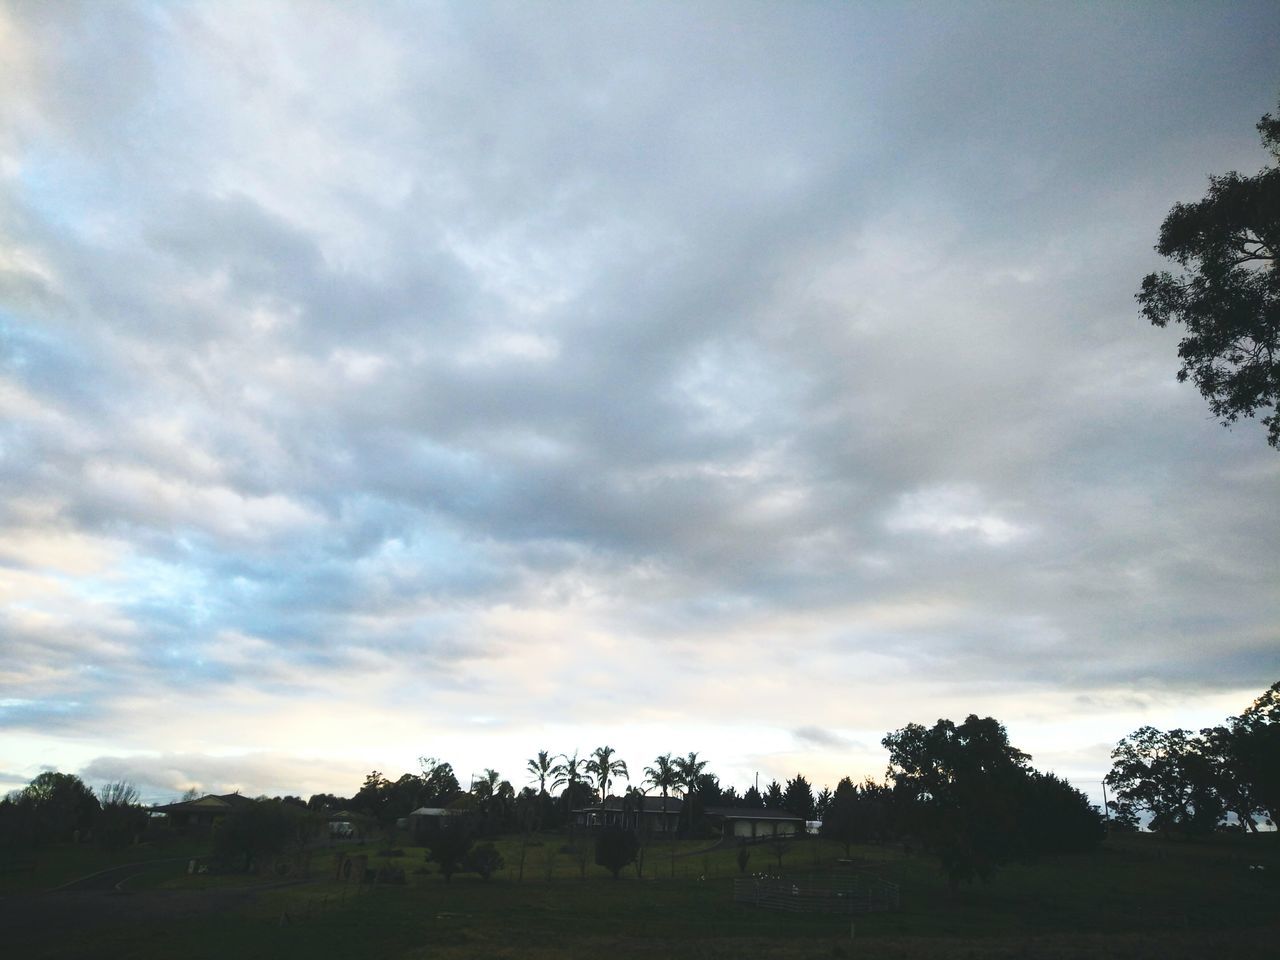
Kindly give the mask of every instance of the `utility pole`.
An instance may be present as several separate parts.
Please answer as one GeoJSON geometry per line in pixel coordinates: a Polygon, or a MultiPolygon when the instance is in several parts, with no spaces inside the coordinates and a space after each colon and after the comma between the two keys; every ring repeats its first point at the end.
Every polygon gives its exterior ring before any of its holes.
{"type": "Polygon", "coordinates": [[[1111,820],[1106,788],[1105,778],[1101,781],[1104,800],[1104,811],[1106,819],[1106,830],[1108,836],[1111,831],[1111,820]]]}

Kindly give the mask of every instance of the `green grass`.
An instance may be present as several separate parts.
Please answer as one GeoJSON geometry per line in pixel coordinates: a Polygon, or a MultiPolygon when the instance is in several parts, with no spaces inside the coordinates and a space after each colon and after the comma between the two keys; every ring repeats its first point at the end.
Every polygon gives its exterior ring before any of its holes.
{"type": "MultiPolygon", "coordinates": [[[[89,931],[63,930],[48,956],[75,956],[87,948],[114,956],[374,956],[406,959],[432,957],[646,957],[670,955],[713,958],[875,955],[879,957],[1175,957],[1267,955],[1276,933],[1273,905],[1280,882],[1280,836],[1265,835],[1180,844],[1146,836],[1112,838],[1099,853],[1007,867],[989,885],[966,888],[953,900],[935,861],[923,855],[907,856],[897,847],[862,847],[852,850],[866,871],[897,882],[902,887],[902,910],[856,919],[856,942],[849,943],[849,918],[784,914],[732,903],[731,878],[737,874],[735,849],[677,858],[674,880],[668,848],[650,847],[643,881],[629,867],[618,882],[590,862],[584,882],[564,837],[547,837],[527,850],[523,882],[516,879],[519,841],[508,837],[497,843],[508,864],[489,882],[461,873],[447,885],[420,847],[402,846],[403,857],[379,858],[375,844],[341,850],[369,854],[369,865],[394,864],[406,868],[407,885],[360,887],[334,879],[336,849],[315,852],[308,881],[289,886],[263,886],[223,915],[166,920],[159,941],[155,923],[125,924],[89,931]]],[[[835,870],[842,848],[808,840],[795,845],[783,859],[783,874],[809,874],[835,870]]],[[[225,895],[245,877],[182,876],[162,880],[164,889],[190,897],[225,895]]],[[[748,870],[777,869],[767,847],[755,847],[748,870]]],[[[699,849],[700,843],[677,844],[676,853],[699,849]]]]}
{"type": "Polygon", "coordinates": [[[135,862],[197,856],[207,852],[207,842],[174,838],[163,842],[132,845],[109,852],[94,844],[57,844],[23,856],[0,872],[0,895],[51,890],[69,882],[100,871],[135,862]]]}

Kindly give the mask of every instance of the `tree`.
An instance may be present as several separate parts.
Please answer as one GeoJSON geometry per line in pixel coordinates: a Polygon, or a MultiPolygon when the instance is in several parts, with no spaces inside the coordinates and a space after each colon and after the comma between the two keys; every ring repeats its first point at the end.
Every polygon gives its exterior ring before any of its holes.
{"type": "Polygon", "coordinates": [[[576,749],[574,755],[560,754],[561,762],[552,768],[553,779],[552,784],[553,789],[561,786],[565,787],[560,799],[566,808],[565,812],[569,819],[570,832],[572,833],[573,823],[573,807],[580,799],[578,794],[585,775],[585,761],[579,759],[576,749]]]}
{"type": "Polygon", "coordinates": [[[442,825],[430,842],[428,850],[428,860],[437,864],[447,884],[451,881],[451,877],[461,866],[473,842],[470,829],[465,823],[459,822],[463,817],[449,819],[442,825]]]}
{"type": "Polygon", "coordinates": [[[807,821],[815,819],[815,802],[811,786],[801,774],[797,773],[795,778],[787,782],[782,799],[782,808],[790,813],[807,821]]]}
{"type": "Polygon", "coordinates": [[[486,842],[475,846],[468,850],[461,859],[461,870],[479,874],[483,882],[488,882],[492,874],[504,866],[504,859],[493,844],[486,842]]]}
{"type": "Polygon", "coordinates": [[[668,753],[655,758],[654,764],[645,768],[644,773],[646,778],[644,782],[659,789],[661,794],[662,802],[662,830],[667,830],[667,800],[669,791],[680,783],[679,773],[672,761],[672,756],[668,753]]]}
{"type": "Polygon", "coordinates": [[[771,781],[766,790],[764,796],[764,806],[770,809],[783,809],[783,789],[776,779],[771,781]]]}
{"type": "Polygon", "coordinates": [[[99,801],[90,788],[76,775],[47,771],[36,776],[22,792],[21,798],[30,805],[33,815],[37,842],[65,841],[88,835],[100,813],[99,801]]]}
{"type": "Polygon", "coordinates": [[[1238,717],[1230,719],[1232,759],[1236,775],[1249,791],[1252,803],[1266,812],[1273,824],[1280,820],[1280,682],[1276,682],[1238,717]]]}
{"type": "Polygon", "coordinates": [[[432,757],[425,756],[418,759],[423,773],[420,778],[422,804],[439,807],[446,806],[462,793],[460,784],[451,765],[432,757]]]}
{"type": "Polygon", "coordinates": [[[553,777],[554,761],[548,751],[538,751],[536,757],[527,760],[527,771],[532,775],[532,780],[537,782],[540,795],[545,794],[548,780],[553,777]]]}
{"type": "Polygon", "coordinates": [[[616,881],[623,867],[636,861],[640,847],[638,839],[634,832],[615,827],[608,827],[600,831],[596,841],[595,854],[595,863],[609,870],[616,881]]]}
{"type": "MultiPolygon", "coordinates": [[[[1248,178],[1235,172],[1211,177],[1208,194],[1197,203],[1176,203],[1162,224],[1156,250],[1184,269],[1179,277],[1166,272],[1148,274],[1137,297],[1145,317],[1158,327],[1180,321],[1187,330],[1177,349],[1182,363],[1177,380],[1192,380],[1225,426],[1260,412],[1270,445],[1280,449],[1280,268],[1280,167],[1271,166],[1248,178]]],[[[1257,126],[1265,148],[1280,161],[1280,118],[1265,114],[1257,126]]]]}
{"type": "Polygon", "coordinates": [[[145,829],[147,814],[140,805],[138,790],[126,780],[105,784],[99,792],[101,810],[97,827],[95,831],[98,842],[109,851],[115,851],[129,844],[145,829]]]}
{"type": "Polygon", "coordinates": [[[1151,827],[1167,836],[1176,830],[1188,836],[1205,834],[1213,831],[1221,821],[1225,812],[1224,805],[1215,788],[1214,765],[1200,742],[1184,729],[1162,731],[1150,726],[1144,726],[1120,741],[1112,752],[1113,767],[1105,781],[1116,789],[1118,799],[1151,813],[1151,827]]]}
{"type": "Polygon", "coordinates": [[[1018,805],[1029,756],[1010,745],[1005,728],[995,720],[971,715],[960,725],[941,719],[930,729],[915,723],[887,735],[881,743],[890,751],[890,775],[907,803],[909,826],[938,857],[954,893],[961,883],[978,878],[987,881],[999,867],[1019,852],[1018,805]]]}
{"type": "Polygon", "coordinates": [[[1032,858],[1043,855],[1081,853],[1095,849],[1105,837],[1105,830],[1102,815],[1089,801],[1085,794],[1054,774],[1030,770],[1022,782],[1022,794],[1020,798],[1018,831],[1024,857],[1032,858]]]}
{"type": "Polygon", "coordinates": [[[694,802],[697,794],[698,782],[709,761],[699,760],[697,752],[690,752],[687,756],[674,759],[673,764],[677,772],[679,786],[684,790],[688,829],[692,832],[694,820],[694,802]]]}
{"type": "Polygon", "coordinates": [[[596,778],[602,804],[607,800],[609,783],[614,776],[620,776],[629,779],[629,774],[625,762],[619,759],[614,759],[615,749],[606,745],[596,749],[586,764],[586,772],[596,778]]]}
{"type": "Polygon", "coordinates": [[[830,788],[824,786],[815,799],[815,819],[821,820],[825,817],[826,811],[832,799],[833,793],[830,788]]]}
{"type": "Polygon", "coordinates": [[[237,807],[218,824],[213,835],[214,851],[226,859],[242,858],[242,869],[248,871],[256,860],[279,853],[292,845],[304,843],[317,831],[318,823],[314,816],[307,811],[279,801],[262,799],[237,807]]]}
{"type": "Polygon", "coordinates": [[[820,834],[824,839],[830,839],[843,844],[846,859],[850,855],[850,848],[853,843],[859,842],[858,823],[858,798],[856,789],[849,777],[845,777],[840,780],[824,813],[820,834]]]}

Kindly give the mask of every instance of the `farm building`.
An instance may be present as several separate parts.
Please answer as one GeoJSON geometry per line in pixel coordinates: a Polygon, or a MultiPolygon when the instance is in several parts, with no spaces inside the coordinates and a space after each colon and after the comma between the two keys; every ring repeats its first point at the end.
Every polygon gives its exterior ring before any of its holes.
{"type": "Polygon", "coordinates": [[[805,820],[786,811],[763,808],[729,807],[709,807],[704,812],[708,822],[718,827],[722,836],[746,839],[804,834],[806,825],[805,820]]]}
{"type": "Polygon", "coordinates": [[[681,799],[669,797],[665,800],[665,812],[663,798],[647,796],[639,800],[610,796],[605,802],[574,810],[575,825],[587,827],[618,826],[639,832],[658,833],[673,832],[678,829],[679,817],[684,803],[681,799]]]}

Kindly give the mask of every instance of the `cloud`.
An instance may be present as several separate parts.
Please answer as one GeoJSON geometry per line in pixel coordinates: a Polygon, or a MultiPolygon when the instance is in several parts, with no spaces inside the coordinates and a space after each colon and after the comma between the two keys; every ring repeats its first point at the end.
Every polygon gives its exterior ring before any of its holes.
{"type": "Polygon", "coordinates": [[[792,731],[796,739],[807,745],[822,748],[846,748],[852,746],[859,746],[847,738],[832,731],[815,726],[803,726],[792,731]]]}
{"type": "MultiPolygon", "coordinates": [[[[0,472],[0,622],[7,729],[106,735],[94,755],[297,753],[241,718],[202,726],[181,713],[159,744],[146,741],[175,700],[199,701],[220,720],[266,700],[314,720],[327,708],[363,723],[402,709],[428,736],[482,715],[503,718],[491,740],[608,712],[653,723],[734,718],[827,750],[853,749],[935,709],[942,677],[964,713],[992,703],[1028,717],[1048,690],[1105,700],[1119,717],[1126,697],[1182,696],[1188,703],[1266,686],[1280,668],[1277,460],[1248,425],[1219,430],[1191,389],[1176,384],[1173,339],[1142,324],[1131,299],[1164,212],[1204,189],[1204,172],[1261,163],[1252,128],[1275,92],[1259,88],[1275,11],[1245,4],[1232,15],[1136,8],[1103,25],[1095,12],[909,10],[567,7],[554,25],[522,10],[133,4],[104,15],[76,6],[13,8],[0,17],[0,472]],[[814,737],[831,730],[858,731],[847,744],[814,737]]],[[[726,736],[724,764],[752,763],[726,736]]]]}

